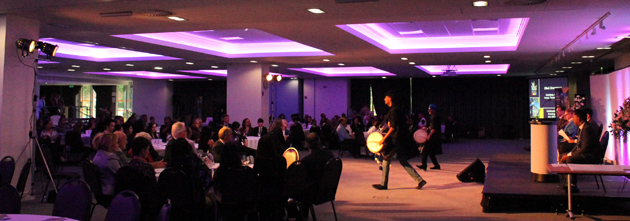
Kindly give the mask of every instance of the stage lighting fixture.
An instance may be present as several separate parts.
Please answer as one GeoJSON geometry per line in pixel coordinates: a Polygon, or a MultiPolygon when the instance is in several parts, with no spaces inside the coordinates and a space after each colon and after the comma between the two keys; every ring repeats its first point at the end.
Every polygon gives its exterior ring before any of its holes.
{"type": "Polygon", "coordinates": [[[27,54],[32,53],[36,48],[36,42],[34,41],[33,40],[20,38],[16,43],[17,44],[17,48],[27,52],[27,54]]]}
{"type": "Polygon", "coordinates": [[[281,75],[277,75],[276,78],[276,79],[278,82],[282,80],[282,76],[281,75]]]}
{"type": "Polygon", "coordinates": [[[272,81],[273,80],[273,76],[271,74],[267,74],[266,76],[266,80],[268,81],[272,81]]]}
{"type": "Polygon", "coordinates": [[[58,46],[43,42],[37,42],[37,48],[39,48],[42,53],[46,54],[48,58],[53,57],[55,56],[58,48],[58,46]]]}

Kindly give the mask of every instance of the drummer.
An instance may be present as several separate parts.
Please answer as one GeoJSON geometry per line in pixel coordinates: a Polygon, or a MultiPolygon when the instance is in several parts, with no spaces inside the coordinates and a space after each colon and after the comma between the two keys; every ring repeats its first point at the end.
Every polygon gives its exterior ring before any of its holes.
{"type": "Polygon", "coordinates": [[[416,189],[421,189],[427,183],[416,171],[409,163],[407,160],[413,157],[414,153],[417,149],[412,139],[411,133],[409,132],[405,117],[404,110],[396,106],[397,102],[397,97],[393,91],[389,91],[385,95],[384,101],[386,105],[390,107],[383,123],[389,126],[389,128],[379,144],[384,144],[381,154],[383,155],[382,170],[382,178],[380,184],[372,184],[373,188],[380,190],[386,190],[388,187],[388,179],[390,167],[390,162],[396,154],[400,163],[407,172],[417,183],[416,189]]]}

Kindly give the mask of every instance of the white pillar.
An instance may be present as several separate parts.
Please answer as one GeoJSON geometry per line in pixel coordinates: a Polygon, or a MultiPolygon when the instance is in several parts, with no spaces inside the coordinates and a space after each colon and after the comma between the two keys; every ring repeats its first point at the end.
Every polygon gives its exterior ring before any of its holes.
{"type": "Polygon", "coordinates": [[[230,121],[237,121],[240,123],[245,118],[249,118],[253,125],[255,125],[258,118],[263,118],[268,125],[268,117],[270,112],[269,105],[269,89],[264,87],[264,77],[269,71],[268,65],[258,64],[234,64],[228,66],[227,89],[227,109],[226,113],[230,116],[230,121]]]}
{"type": "MultiPolygon", "coordinates": [[[[12,15],[0,15],[0,118],[0,156],[11,156],[15,158],[16,162],[16,170],[12,181],[12,185],[16,184],[21,170],[27,159],[31,157],[32,146],[27,146],[29,139],[28,135],[31,128],[30,122],[33,106],[34,70],[37,66],[34,61],[37,57],[37,51],[26,57],[20,57],[21,52],[17,53],[16,41],[20,38],[35,40],[39,39],[39,21],[12,15]]],[[[25,191],[29,191],[30,185],[27,186],[25,191]]]]}

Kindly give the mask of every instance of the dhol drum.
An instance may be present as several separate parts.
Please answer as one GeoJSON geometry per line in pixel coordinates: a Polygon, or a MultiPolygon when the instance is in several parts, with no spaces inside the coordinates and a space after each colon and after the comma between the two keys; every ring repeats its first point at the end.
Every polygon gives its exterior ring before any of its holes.
{"type": "Polygon", "coordinates": [[[414,134],[413,137],[416,142],[420,144],[422,144],[426,142],[428,136],[427,131],[422,129],[418,129],[414,134]]]}
{"type": "Polygon", "coordinates": [[[366,141],[367,148],[372,152],[374,153],[378,153],[382,150],[383,146],[383,144],[379,144],[379,142],[383,139],[383,135],[379,132],[374,132],[370,134],[369,134],[366,141]]]}

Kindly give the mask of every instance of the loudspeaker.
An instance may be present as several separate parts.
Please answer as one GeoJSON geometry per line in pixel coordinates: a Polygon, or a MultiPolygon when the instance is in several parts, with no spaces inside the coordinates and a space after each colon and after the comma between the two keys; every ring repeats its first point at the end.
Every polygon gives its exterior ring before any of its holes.
{"type": "Polygon", "coordinates": [[[459,173],[455,176],[462,182],[478,182],[483,183],[485,180],[485,166],[478,157],[476,160],[472,162],[472,163],[459,173]]]}

